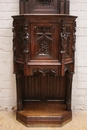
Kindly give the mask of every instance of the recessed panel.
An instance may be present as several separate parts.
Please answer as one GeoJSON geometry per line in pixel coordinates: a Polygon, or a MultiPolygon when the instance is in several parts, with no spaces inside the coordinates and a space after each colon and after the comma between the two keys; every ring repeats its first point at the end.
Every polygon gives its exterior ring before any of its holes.
{"type": "Polygon", "coordinates": [[[32,24],[31,31],[32,29],[31,33],[31,37],[32,41],[31,46],[31,60],[40,60],[38,59],[47,60],[58,60],[59,46],[58,48],[59,41],[58,43],[59,35],[59,25],[57,24],[44,24],[38,23],[40,24],[32,24]]]}
{"type": "Polygon", "coordinates": [[[59,10],[58,5],[59,5],[57,0],[30,0],[31,5],[30,8],[30,13],[44,13],[42,12],[48,13],[46,12],[51,13],[59,13],[59,10]]]}

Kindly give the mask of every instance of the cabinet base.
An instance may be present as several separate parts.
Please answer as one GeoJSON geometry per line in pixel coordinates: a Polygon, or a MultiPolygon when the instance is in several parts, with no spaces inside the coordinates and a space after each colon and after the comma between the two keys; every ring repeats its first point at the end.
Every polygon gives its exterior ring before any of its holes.
{"type": "Polygon", "coordinates": [[[28,127],[29,126],[47,126],[45,127],[50,126],[62,126],[68,122],[71,121],[72,117],[72,112],[70,111],[66,111],[66,105],[62,103],[60,104],[59,102],[55,101],[56,102],[48,101],[46,102],[28,102],[24,104],[24,110],[20,111],[17,111],[16,116],[17,120],[23,124],[28,127]]]}

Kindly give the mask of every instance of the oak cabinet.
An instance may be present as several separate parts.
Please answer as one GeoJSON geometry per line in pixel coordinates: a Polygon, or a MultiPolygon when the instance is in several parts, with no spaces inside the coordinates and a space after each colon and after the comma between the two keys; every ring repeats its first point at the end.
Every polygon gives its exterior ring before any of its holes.
{"type": "MultiPolygon", "coordinates": [[[[14,54],[13,58],[14,64],[14,72],[16,76],[17,96],[17,114],[16,116],[17,120],[27,126],[61,126],[72,119],[71,100],[72,84],[72,80],[74,72],[74,60],[75,44],[76,34],[75,36],[76,28],[76,16],[72,16],[68,14],[42,14],[35,14],[32,13],[28,14],[21,14],[16,16],[12,16],[13,18],[13,50],[14,54]]],[[[42,11],[43,11],[42,6],[42,4],[46,4],[46,8],[50,3],[48,2],[55,2],[53,1],[47,1],[47,3],[43,3],[43,1],[38,1],[41,6],[42,11]]],[[[30,2],[34,2],[32,1],[27,1],[30,2]]],[[[56,0],[54,1],[57,2],[56,0]]],[[[22,2],[24,1],[19,1],[22,2]]]]}

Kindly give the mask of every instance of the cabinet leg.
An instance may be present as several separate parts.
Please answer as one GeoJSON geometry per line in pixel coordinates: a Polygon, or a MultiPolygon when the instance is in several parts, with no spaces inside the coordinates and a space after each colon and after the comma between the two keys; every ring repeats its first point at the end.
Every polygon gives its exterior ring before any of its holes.
{"type": "Polygon", "coordinates": [[[73,74],[71,74],[67,72],[66,77],[67,75],[67,86],[66,99],[66,109],[67,111],[71,111],[71,95],[72,91],[71,93],[72,87],[72,80],[73,74]]]}
{"type": "Polygon", "coordinates": [[[21,76],[22,77],[21,73],[17,73],[16,76],[16,80],[17,86],[16,84],[17,88],[17,111],[21,111],[23,109],[22,104],[22,83],[20,82],[22,82],[21,78],[22,80],[21,76]]]}

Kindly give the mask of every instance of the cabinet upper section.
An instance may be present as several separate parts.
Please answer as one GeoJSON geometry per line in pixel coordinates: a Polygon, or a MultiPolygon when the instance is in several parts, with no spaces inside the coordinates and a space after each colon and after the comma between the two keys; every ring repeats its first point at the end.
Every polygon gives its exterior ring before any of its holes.
{"type": "Polygon", "coordinates": [[[19,63],[27,67],[28,68],[25,74],[28,75],[32,75],[34,67],[37,66],[37,68],[39,67],[43,69],[47,67],[50,69],[56,70],[55,71],[57,75],[60,74],[60,72],[58,72],[58,66],[61,67],[60,71],[61,69],[61,75],[64,75],[65,67],[66,65],[71,64],[73,65],[74,61],[75,42],[75,32],[76,24],[75,22],[76,16],[53,14],[46,15],[48,14],[43,15],[37,14],[38,15],[30,14],[28,14],[23,15],[13,16],[14,21],[13,22],[13,41],[14,59],[14,63],[19,63]]]}
{"type": "Polygon", "coordinates": [[[20,14],[24,14],[28,13],[35,14],[69,14],[69,0],[20,0],[19,4],[20,6],[20,14]]]}

